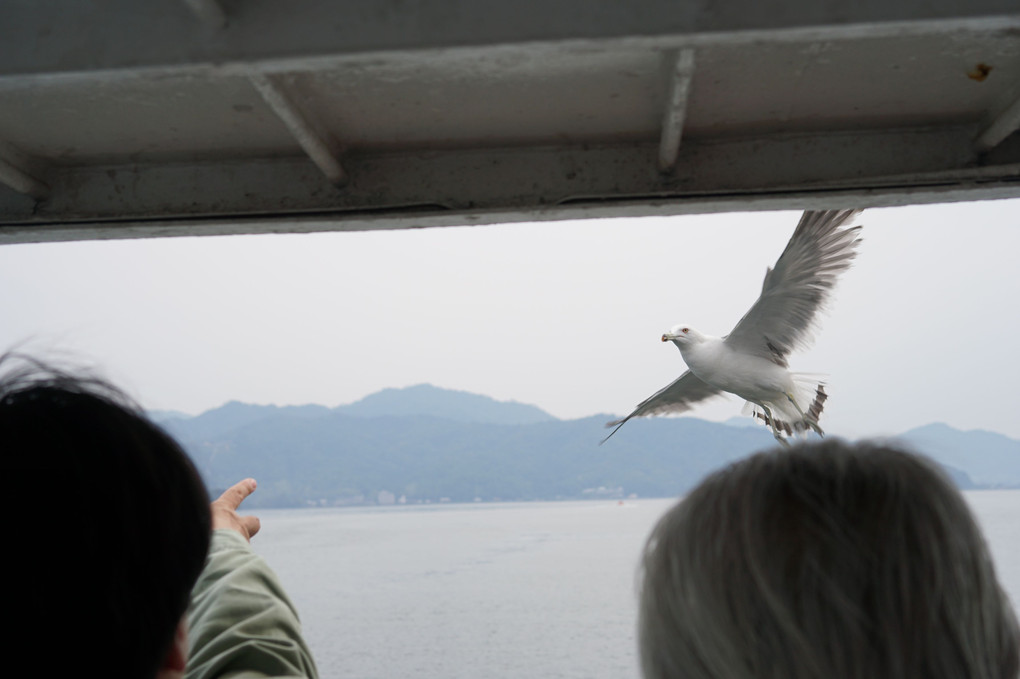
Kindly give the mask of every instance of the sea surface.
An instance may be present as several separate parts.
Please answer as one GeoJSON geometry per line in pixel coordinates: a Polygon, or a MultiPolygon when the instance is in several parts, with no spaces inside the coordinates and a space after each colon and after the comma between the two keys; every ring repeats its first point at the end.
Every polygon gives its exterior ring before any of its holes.
{"type": "MultiPolygon", "coordinates": [[[[640,550],[655,521],[674,500],[648,500],[406,506],[371,508],[265,510],[258,512],[264,528],[252,543],[277,572],[299,610],[307,637],[323,677],[448,679],[474,677],[637,679],[635,571],[640,550]]],[[[1020,490],[965,492],[990,544],[1002,583],[1014,603],[1020,602],[1020,490]]]]}

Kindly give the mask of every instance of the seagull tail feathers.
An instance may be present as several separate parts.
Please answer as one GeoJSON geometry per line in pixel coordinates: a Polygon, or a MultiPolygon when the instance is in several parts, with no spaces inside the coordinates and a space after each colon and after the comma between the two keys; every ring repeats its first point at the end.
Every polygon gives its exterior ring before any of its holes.
{"type": "Polygon", "coordinates": [[[823,412],[828,395],[825,390],[825,383],[817,379],[794,374],[796,407],[788,401],[766,402],[772,417],[758,404],[746,402],[742,413],[748,415],[772,429],[774,419],[775,428],[784,438],[814,430],[822,435],[818,422],[823,412]]]}

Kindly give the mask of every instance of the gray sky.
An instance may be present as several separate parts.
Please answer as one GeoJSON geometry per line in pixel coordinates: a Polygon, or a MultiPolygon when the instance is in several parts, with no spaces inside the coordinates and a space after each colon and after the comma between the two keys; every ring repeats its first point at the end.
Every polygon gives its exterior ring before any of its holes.
{"type": "MultiPolygon", "coordinates": [[[[725,335],[757,297],[765,270],[780,255],[800,215],[795,211],[353,233],[142,240],[0,246],[0,348],[23,342],[36,354],[57,350],[91,361],[148,407],[197,413],[233,399],[256,403],[339,405],[384,388],[428,383],[537,405],[560,418],[575,418],[600,413],[623,414],[686,369],[676,348],[658,340],[671,325],[684,322],[712,335],[725,335]]],[[[1020,438],[1014,386],[1020,383],[1020,269],[1020,200],[868,210],[857,220],[864,226],[859,258],[840,283],[811,350],[790,357],[793,370],[826,374],[830,396],[821,424],[829,432],[851,436],[896,433],[937,420],[962,429],[983,428],[1020,438]]],[[[692,415],[719,420],[739,414],[743,402],[734,397],[698,407],[692,415]]]]}

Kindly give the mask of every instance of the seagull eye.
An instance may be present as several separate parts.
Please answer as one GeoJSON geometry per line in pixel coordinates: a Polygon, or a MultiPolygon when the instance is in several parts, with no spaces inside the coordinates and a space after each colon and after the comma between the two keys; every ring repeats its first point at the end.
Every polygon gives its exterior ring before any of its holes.
{"type": "Polygon", "coordinates": [[[682,332],[685,333],[685,334],[689,332],[689,330],[688,328],[684,328],[683,327],[682,332]]]}

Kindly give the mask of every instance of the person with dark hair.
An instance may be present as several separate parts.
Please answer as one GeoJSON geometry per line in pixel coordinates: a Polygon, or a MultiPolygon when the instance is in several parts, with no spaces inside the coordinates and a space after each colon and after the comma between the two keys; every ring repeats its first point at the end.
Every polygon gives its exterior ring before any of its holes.
{"type": "Polygon", "coordinates": [[[247,539],[258,530],[258,519],[236,515],[237,506],[254,488],[253,480],[242,481],[211,505],[201,478],[183,450],[123,393],[103,380],[60,372],[28,357],[0,355],[0,447],[4,472],[0,499],[8,524],[4,539],[7,587],[4,611],[13,622],[3,636],[8,664],[17,660],[22,673],[46,676],[73,676],[92,670],[107,676],[141,678],[188,676],[217,676],[217,672],[252,669],[264,676],[315,676],[315,666],[301,636],[296,614],[273,575],[248,546],[247,539]],[[257,601],[247,606],[237,603],[239,589],[250,590],[257,601]],[[184,620],[190,604],[191,657],[189,661],[189,624],[184,620]]]}
{"type": "Polygon", "coordinates": [[[641,664],[645,679],[686,678],[711,679],[902,679],[907,677],[1017,679],[1020,632],[1008,598],[998,583],[986,543],[962,496],[940,469],[926,459],[881,443],[850,444],[829,438],[822,442],[760,453],[714,473],[662,517],[647,541],[641,567],[638,632],[641,664]]]}

